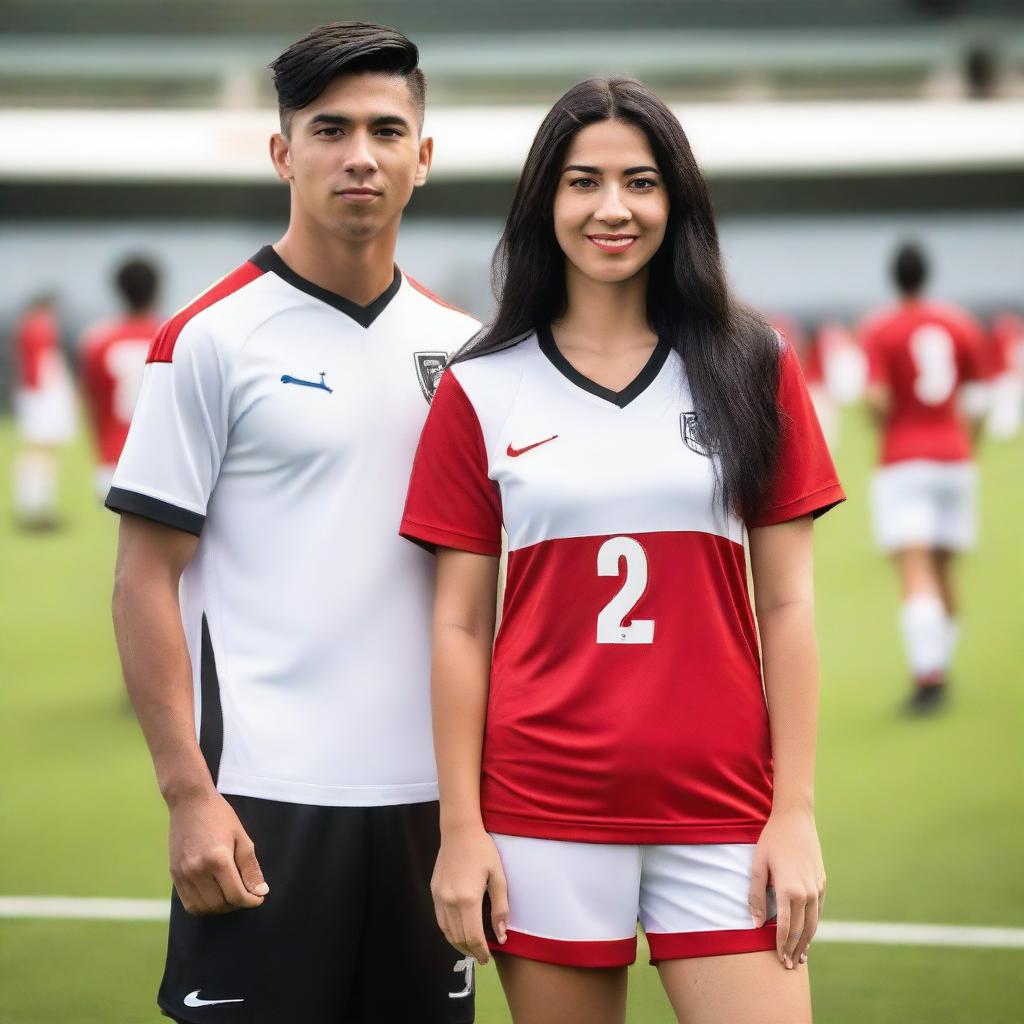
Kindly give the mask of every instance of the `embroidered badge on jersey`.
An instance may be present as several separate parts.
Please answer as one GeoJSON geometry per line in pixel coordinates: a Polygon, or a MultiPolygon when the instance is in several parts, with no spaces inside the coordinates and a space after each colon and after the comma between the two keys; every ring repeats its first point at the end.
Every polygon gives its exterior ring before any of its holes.
{"type": "Polygon", "coordinates": [[[435,393],[442,374],[447,365],[448,354],[444,352],[416,352],[414,356],[418,380],[426,401],[430,404],[435,393]]]}
{"type": "Polygon", "coordinates": [[[680,413],[680,429],[682,440],[691,451],[706,458],[711,458],[715,452],[712,445],[706,441],[696,412],[689,411],[680,413]]]}

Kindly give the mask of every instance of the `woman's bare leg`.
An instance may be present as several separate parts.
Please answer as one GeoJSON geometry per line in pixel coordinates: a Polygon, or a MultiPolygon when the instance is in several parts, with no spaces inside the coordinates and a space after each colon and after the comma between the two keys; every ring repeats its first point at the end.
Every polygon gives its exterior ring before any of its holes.
{"type": "Polygon", "coordinates": [[[626,1014],[627,967],[589,968],[554,965],[505,954],[495,954],[495,961],[514,1024],[625,1024],[626,1014]]]}
{"type": "Polygon", "coordinates": [[[811,1024],[812,1018],[809,982],[806,965],[787,971],[773,950],[750,953],[671,960],[658,963],[661,980],[680,1024],[811,1024]]]}

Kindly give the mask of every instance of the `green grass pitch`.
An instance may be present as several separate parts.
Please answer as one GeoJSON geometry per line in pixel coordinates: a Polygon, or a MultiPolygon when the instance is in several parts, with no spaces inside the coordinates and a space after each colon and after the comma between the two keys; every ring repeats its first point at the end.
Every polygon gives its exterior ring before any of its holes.
{"type": "MultiPolygon", "coordinates": [[[[1024,761],[1021,739],[1024,716],[1024,515],[1024,441],[986,445],[982,452],[982,544],[961,566],[964,629],[949,712],[932,720],[908,721],[895,713],[907,687],[896,623],[898,597],[892,571],[870,546],[867,496],[872,440],[858,413],[846,414],[837,460],[851,500],[817,526],[816,576],[823,691],[816,806],[829,877],[827,917],[837,920],[1024,926],[1024,761]]],[[[0,434],[0,895],[158,897],[167,895],[165,817],[141,736],[122,694],[108,607],[117,521],[93,500],[88,450],[81,440],[63,458],[62,505],[69,528],[55,535],[25,536],[12,530],[9,490],[13,432],[5,421],[0,434]]],[[[0,1024],[157,1024],[153,997],[163,961],[164,927],[149,923],[0,920],[0,1024]]],[[[992,1024],[1024,1020],[1024,952],[822,943],[813,946],[810,967],[819,1024],[992,1024]]],[[[631,975],[630,1022],[668,1024],[672,1018],[655,976],[641,957],[631,975]]],[[[508,1022],[493,970],[479,972],[479,1023],[508,1022]]]]}

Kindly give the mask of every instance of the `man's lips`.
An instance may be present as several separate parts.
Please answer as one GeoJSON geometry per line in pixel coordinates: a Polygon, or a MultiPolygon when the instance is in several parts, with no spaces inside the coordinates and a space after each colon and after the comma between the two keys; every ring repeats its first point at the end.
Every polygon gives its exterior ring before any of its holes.
{"type": "Polygon", "coordinates": [[[605,252],[612,253],[622,253],[629,249],[637,241],[637,236],[627,235],[595,234],[586,236],[593,244],[605,252]]]}
{"type": "Polygon", "coordinates": [[[344,200],[349,202],[360,203],[367,203],[372,201],[381,195],[381,192],[371,188],[363,187],[355,187],[336,191],[338,192],[334,193],[344,200]]]}

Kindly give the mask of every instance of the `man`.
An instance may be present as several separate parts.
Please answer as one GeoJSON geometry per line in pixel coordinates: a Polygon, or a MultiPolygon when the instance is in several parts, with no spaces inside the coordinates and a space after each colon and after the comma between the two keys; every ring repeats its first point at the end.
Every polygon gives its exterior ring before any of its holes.
{"type": "Polygon", "coordinates": [[[973,546],[976,532],[976,480],[972,455],[973,439],[967,420],[972,420],[976,434],[984,406],[981,328],[964,311],[921,298],[928,272],[924,255],[916,245],[901,246],[893,263],[893,276],[902,298],[898,306],[874,316],[861,330],[869,366],[868,402],[882,433],[881,465],[873,482],[873,508],[879,546],[894,557],[902,581],[901,623],[907,657],[915,685],[907,707],[910,712],[928,712],[940,706],[947,694],[948,672],[958,637],[957,605],[952,578],[952,556],[973,546]]]}
{"type": "Polygon", "coordinates": [[[92,424],[97,457],[97,464],[94,479],[97,492],[101,500],[108,494],[116,464],[124,446],[142,379],[150,343],[160,326],[154,311],[159,281],[156,269],[148,259],[131,257],[118,267],[114,282],[123,306],[122,316],[96,325],[85,335],[81,350],[80,378],[83,395],[92,424]]]}
{"type": "Polygon", "coordinates": [[[74,396],[69,373],[61,348],[55,296],[46,292],[32,300],[16,326],[14,334],[16,369],[14,403],[20,448],[14,460],[14,506],[17,525],[25,530],[50,530],[60,525],[57,511],[58,489],[58,449],[73,439],[75,428],[74,396]]]}
{"type": "Polygon", "coordinates": [[[439,840],[436,778],[429,723],[429,644],[433,577],[430,556],[399,538],[398,527],[414,451],[440,366],[479,326],[470,317],[440,302],[394,268],[394,249],[402,211],[429,171],[433,141],[421,136],[424,84],[416,47],[397,31],[350,22],[326,26],[290,46],[273,64],[282,125],[269,144],[273,166],[292,194],[288,231],[166,323],[154,340],[138,406],[107,504],[122,514],[113,614],[125,675],[170,813],[170,865],[175,884],[167,965],[157,1001],[177,1021],[370,1024],[472,1021],[472,964],[446,945],[433,917],[429,883],[439,840]]]}

